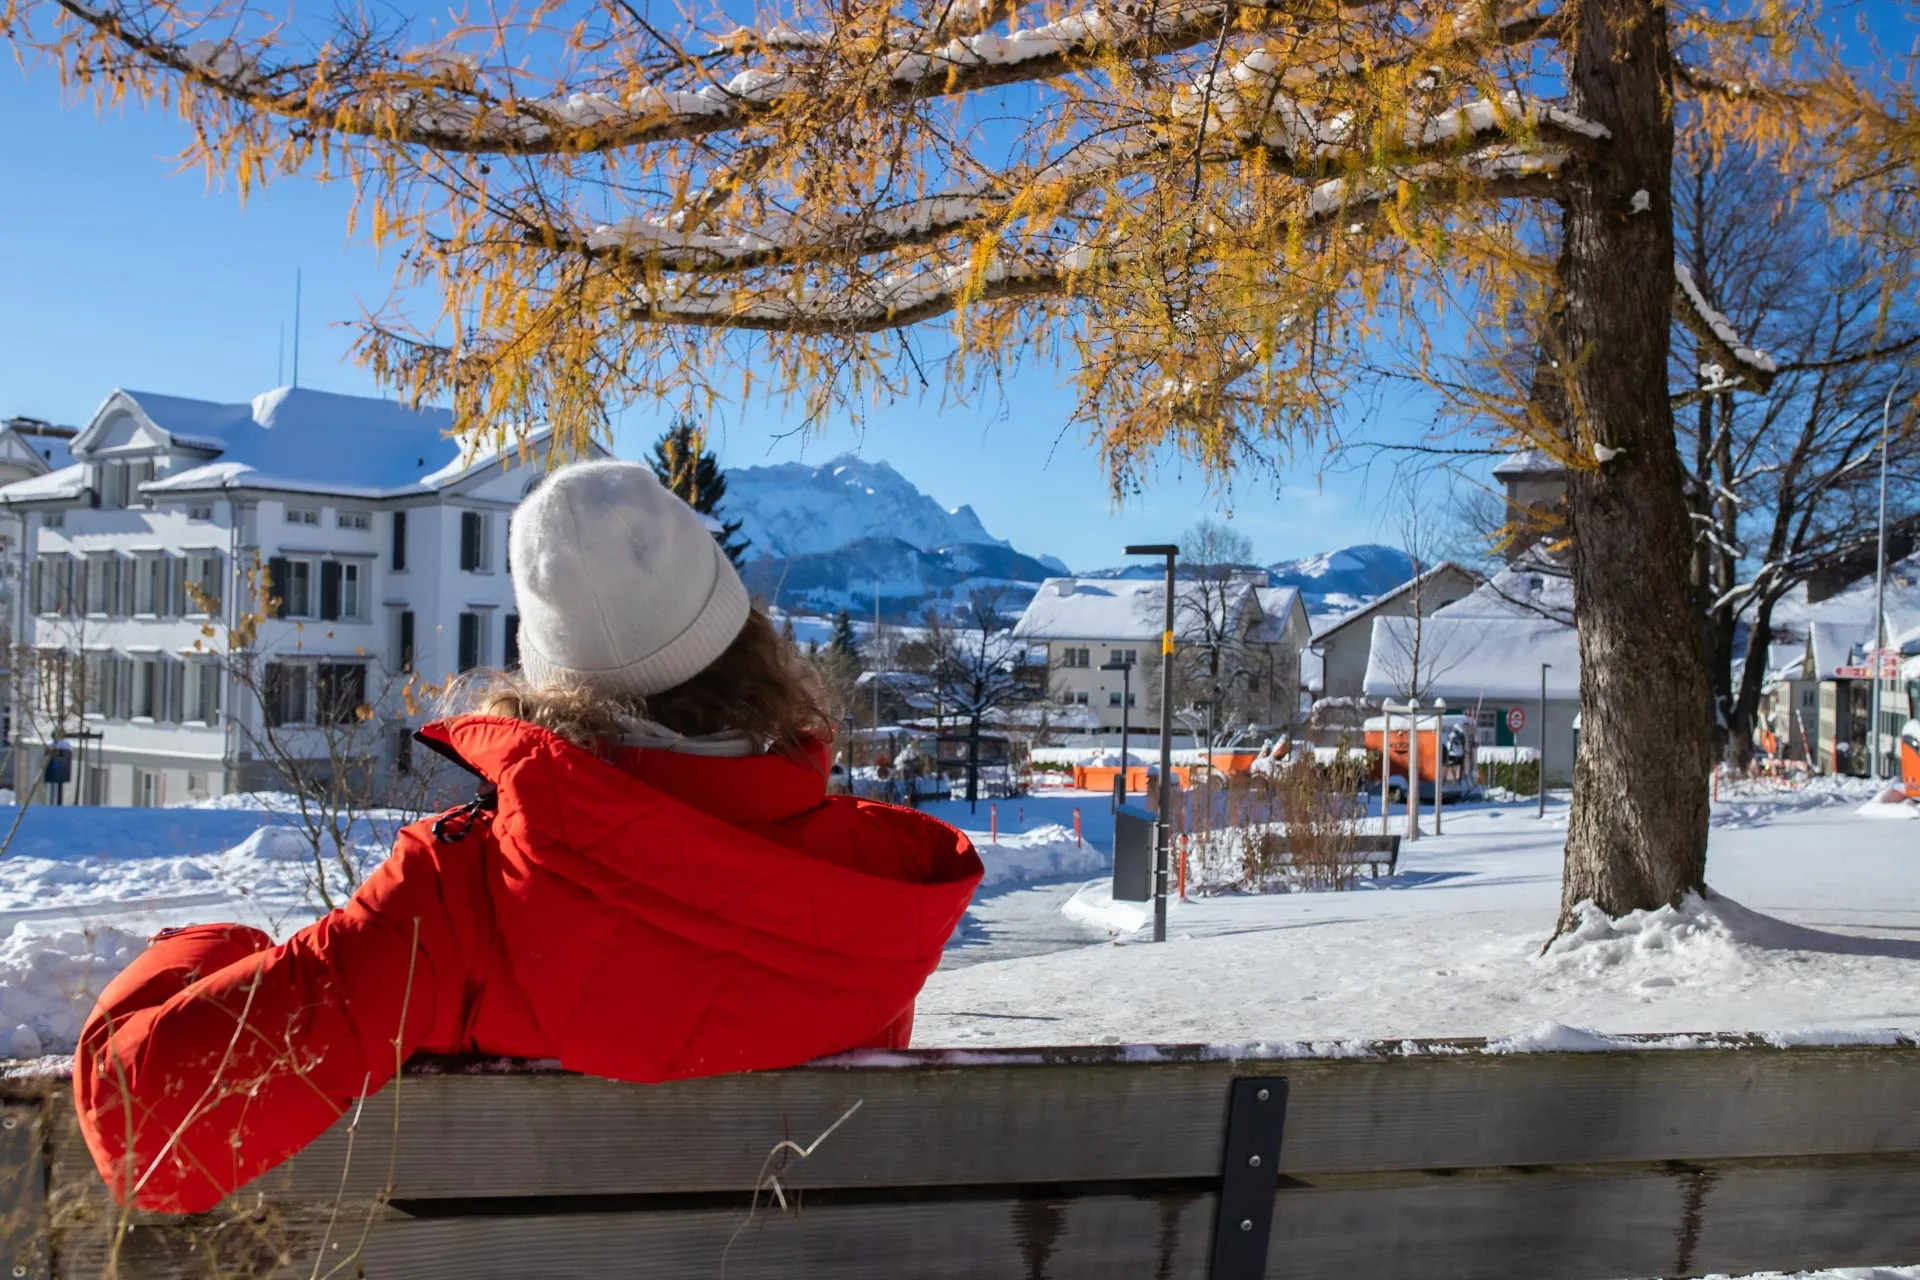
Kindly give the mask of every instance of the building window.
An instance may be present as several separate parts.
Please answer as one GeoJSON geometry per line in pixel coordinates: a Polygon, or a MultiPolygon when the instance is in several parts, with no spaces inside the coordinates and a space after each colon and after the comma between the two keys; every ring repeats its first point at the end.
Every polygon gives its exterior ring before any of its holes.
{"type": "Polygon", "coordinates": [[[275,618],[308,618],[313,616],[314,598],[311,561],[275,557],[269,560],[269,593],[277,602],[273,610],[275,618]]]}
{"type": "Polygon", "coordinates": [[[140,486],[153,480],[155,475],[155,462],[151,459],[141,459],[128,464],[127,473],[127,506],[152,506],[152,498],[140,491],[140,486]]]}
{"type": "Polygon", "coordinates": [[[337,512],[337,527],[341,529],[364,531],[371,529],[371,514],[364,511],[350,511],[342,510],[337,512]]]}
{"type": "Polygon", "coordinates": [[[181,681],[184,696],[180,719],[184,722],[193,723],[216,724],[219,718],[221,699],[221,669],[215,662],[197,662],[186,668],[190,678],[181,681]]]}
{"type": "Polygon", "coordinates": [[[458,624],[458,670],[463,672],[482,666],[486,660],[484,649],[485,630],[482,617],[477,613],[466,612],[459,615],[458,624]]]}
{"type": "Polygon", "coordinates": [[[119,509],[127,506],[128,484],[127,464],[120,462],[105,462],[98,465],[98,505],[105,509],[119,509]]]}
{"type": "Polygon", "coordinates": [[[43,514],[41,527],[49,529],[60,529],[65,527],[65,511],[54,511],[43,514]]]}
{"type": "Polygon", "coordinates": [[[1074,695],[1074,704],[1080,706],[1086,706],[1089,702],[1089,695],[1085,692],[1079,692],[1074,695]]]}
{"type": "Polygon", "coordinates": [[[395,511],[392,516],[392,546],[391,551],[392,571],[403,572],[407,567],[407,511],[395,511]]]}
{"type": "Polygon", "coordinates": [[[405,725],[401,725],[397,730],[394,755],[395,771],[399,776],[410,776],[413,771],[413,731],[405,725]]]}
{"type": "Polygon", "coordinates": [[[1130,665],[1137,663],[1137,649],[1126,649],[1121,660],[1130,665]]]}
{"type": "Polygon", "coordinates": [[[365,596],[362,566],[354,562],[323,560],[318,564],[319,582],[318,617],[324,621],[364,620],[363,607],[365,596]]]}
{"type": "Polygon", "coordinates": [[[518,614],[510,613],[505,616],[503,632],[503,666],[509,669],[518,668],[520,661],[518,634],[520,619],[518,614]]]}
{"type": "Polygon", "coordinates": [[[1111,707],[1119,707],[1122,703],[1122,694],[1118,691],[1111,691],[1109,694],[1109,701],[1108,705],[1111,707]]]}
{"type": "Polygon", "coordinates": [[[110,797],[110,773],[107,766],[87,766],[83,789],[83,804],[96,806],[105,805],[110,797]]]}
{"type": "Polygon", "coordinates": [[[163,555],[149,555],[136,560],[136,595],[133,612],[138,615],[158,616],[168,612],[169,598],[170,558],[163,555]]]}
{"type": "Polygon", "coordinates": [[[213,518],[213,508],[211,504],[194,504],[187,507],[187,517],[190,522],[211,522],[213,518]]]}
{"type": "Polygon", "coordinates": [[[1067,648],[1062,651],[1062,658],[1061,665],[1066,668],[1083,669],[1090,667],[1090,650],[1086,648],[1067,648]]]}
{"type": "Polygon", "coordinates": [[[320,663],[316,669],[316,719],[322,724],[348,724],[357,719],[366,701],[366,668],[360,663],[320,663]]]}
{"type": "Polygon", "coordinates": [[[415,663],[415,614],[410,610],[402,610],[397,614],[396,631],[396,666],[400,672],[411,673],[415,663]]]}
{"type": "Polygon", "coordinates": [[[269,663],[265,666],[261,692],[263,714],[269,727],[304,724],[308,716],[308,667],[287,663],[269,663]]]}
{"type": "Polygon", "coordinates": [[[287,524],[316,527],[320,524],[320,510],[316,508],[299,508],[290,506],[284,511],[287,524]]]}
{"type": "Polygon", "coordinates": [[[460,567],[462,571],[475,572],[489,572],[491,568],[491,517],[485,513],[468,511],[461,513],[460,567]]]}
{"type": "Polygon", "coordinates": [[[77,561],[72,557],[55,553],[36,556],[32,566],[29,585],[30,607],[35,614],[55,615],[71,613],[75,602],[74,587],[77,561]]]}
{"type": "Polygon", "coordinates": [[[158,656],[136,659],[133,663],[130,714],[132,718],[157,720],[164,718],[165,703],[164,668],[158,656]]]}
{"type": "Polygon", "coordinates": [[[162,807],[165,802],[165,788],[164,773],[158,770],[142,769],[135,769],[134,773],[137,804],[142,807],[162,807]]]}
{"type": "Polygon", "coordinates": [[[180,616],[217,614],[223,604],[224,558],[221,553],[213,551],[190,552],[175,568],[176,578],[175,596],[176,610],[180,616]]]}

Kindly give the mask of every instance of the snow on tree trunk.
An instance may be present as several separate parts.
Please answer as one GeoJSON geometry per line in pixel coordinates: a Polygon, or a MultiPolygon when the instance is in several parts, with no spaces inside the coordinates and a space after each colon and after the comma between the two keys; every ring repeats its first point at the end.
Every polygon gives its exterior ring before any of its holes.
{"type": "Polygon", "coordinates": [[[1572,472],[1569,483],[1581,672],[1581,735],[1563,877],[1562,928],[1578,902],[1589,899],[1612,916],[1672,902],[1704,882],[1710,747],[1708,696],[1692,594],[1690,532],[1667,383],[1673,238],[1670,214],[1672,152],[1671,68],[1664,9],[1646,0],[1584,0],[1572,9],[1572,87],[1576,110],[1612,130],[1611,153],[1568,181],[1560,272],[1576,436],[1584,453],[1597,444],[1619,451],[1610,461],[1572,472]],[[1650,216],[1633,213],[1639,191],[1650,194],[1650,216]]]}

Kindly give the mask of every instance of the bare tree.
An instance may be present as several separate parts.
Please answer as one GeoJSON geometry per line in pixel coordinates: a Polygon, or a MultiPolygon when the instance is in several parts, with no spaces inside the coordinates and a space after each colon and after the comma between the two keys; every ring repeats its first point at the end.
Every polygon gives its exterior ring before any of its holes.
{"type": "MultiPolygon", "coordinates": [[[[1871,570],[1877,517],[1880,414],[1893,383],[1920,348],[1920,314],[1905,291],[1889,296],[1874,286],[1887,270],[1870,246],[1836,236],[1824,210],[1800,200],[1794,185],[1761,157],[1697,147],[1682,151],[1676,183],[1676,232],[1681,255],[1705,300],[1781,357],[1782,368],[1767,397],[1735,396],[1713,354],[1679,334],[1672,380],[1684,410],[1675,416],[1683,454],[1690,471],[1687,493],[1694,534],[1693,581],[1718,730],[1730,761],[1743,767],[1752,755],[1754,726],[1766,681],[1776,608],[1792,591],[1824,573],[1859,575],[1871,570]]],[[[1920,489],[1920,438],[1905,411],[1889,440],[1889,519],[1897,535],[1912,524],[1920,489]]]]}
{"type": "Polygon", "coordinates": [[[994,712],[1039,701],[1044,697],[1044,667],[1033,671],[1025,661],[1027,644],[1013,635],[1014,618],[1002,609],[1005,588],[987,587],[974,590],[949,621],[932,608],[924,612],[922,625],[931,691],[943,714],[965,721],[968,730],[967,797],[970,808],[978,803],[980,761],[980,736],[983,723],[994,712]]]}
{"type": "MultiPolygon", "coordinates": [[[[408,665],[393,669],[361,650],[342,651],[325,623],[276,625],[277,643],[265,640],[279,602],[268,573],[257,559],[238,576],[241,595],[232,625],[207,627],[198,648],[218,664],[239,702],[229,706],[228,721],[240,747],[264,768],[259,776],[277,785],[287,798],[278,815],[307,844],[309,890],[324,910],[332,910],[349,898],[369,869],[385,857],[399,828],[438,808],[446,772],[437,753],[413,751],[411,720],[445,691],[425,683],[408,665]]],[[[218,605],[201,586],[188,585],[203,611],[219,617],[218,605]]]]}
{"type": "MultiPolygon", "coordinates": [[[[1174,698],[1182,720],[1207,731],[1210,749],[1214,734],[1228,727],[1248,711],[1251,693],[1264,673],[1249,637],[1252,589],[1256,581],[1264,581],[1264,572],[1249,573],[1254,553],[1250,538],[1222,523],[1204,518],[1182,535],[1179,578],[1175,601],[1176,646],[1174,668],[1174,698]]],[[[1151,655],[1145,670],[1135,676],[1151,688],[1157,679],[1157,666],[1151,655]]]]}

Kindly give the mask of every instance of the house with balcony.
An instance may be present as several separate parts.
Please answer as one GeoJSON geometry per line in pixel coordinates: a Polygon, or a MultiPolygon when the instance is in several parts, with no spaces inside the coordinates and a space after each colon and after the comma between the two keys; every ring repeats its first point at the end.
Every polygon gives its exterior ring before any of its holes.
{"type": "Polygon", "coordinates": [[[385,400],[282,387],[236,405],[117,389],[70,441],[71,463],[0,487],[0,508],[19,523],[13,629],[33,661],[32,680],[16,680],[12,738],[22,769],[42,770],[49,751],[61,749],[71,781],[60,790],[65,803],[154,805],[295,785],[290,773],[340,768],[340,729],[359,725],[354,766],[397,775],[412,770],[411,730],[433,711],[428,693],[466,670],[514,664],[518,621],[506,562],[507,526],[515,507],[545,473],[548,438],[537,431],[502,448],[462,449],[447,410],[411,410],[385,400]]]}

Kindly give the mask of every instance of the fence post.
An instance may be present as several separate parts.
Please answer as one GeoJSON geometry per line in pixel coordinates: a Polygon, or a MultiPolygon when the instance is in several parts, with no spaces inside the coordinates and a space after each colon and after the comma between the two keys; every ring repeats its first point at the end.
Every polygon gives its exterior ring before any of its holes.
{"type": "Polygon", "coordinates": [[[990,805],[990,844],[997,845],[997,805],[990,805]]]}
{"type": "Polygon", "coordinates": [[[1189,843],[1190,837],[1183,834],[1180,840],[1180,848],[1178,866],[1178,896],[1181,901],[1186,901],[1187,868],[1189,843]]]}
{"type": "Polygon", "coordinates": [[[1073,826],[1077,848],[1084,848],[1082,829],[1082,817],[1080,808],[1076,805],[1073,809],[1073,826]]]}

